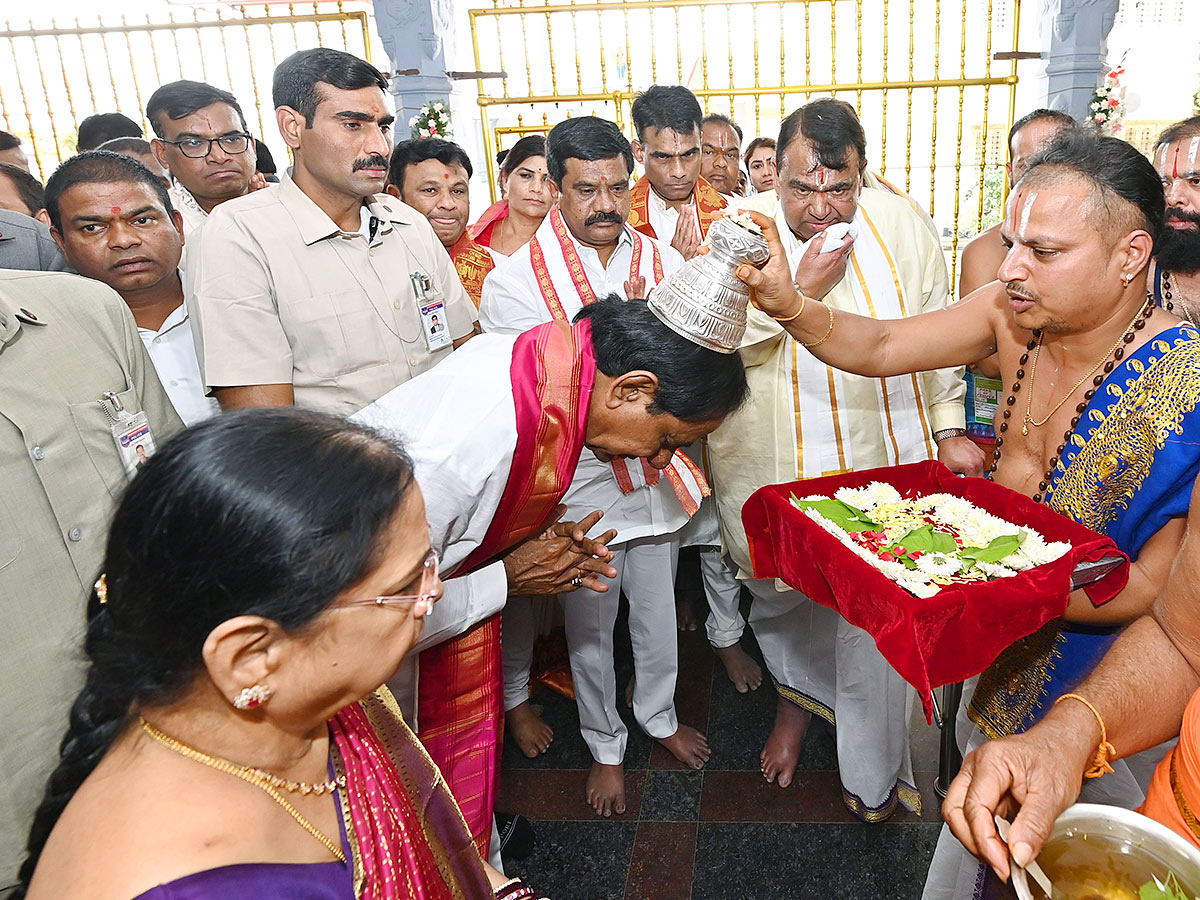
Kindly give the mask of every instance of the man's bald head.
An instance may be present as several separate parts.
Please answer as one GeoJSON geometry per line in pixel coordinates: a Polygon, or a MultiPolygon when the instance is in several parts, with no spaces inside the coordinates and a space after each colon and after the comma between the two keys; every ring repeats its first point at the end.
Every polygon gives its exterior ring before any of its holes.
{"type": "Polygon", "coordinates": [[[1089,188],[1090,203],[1081,213],[1089,223],[1110,245],[1131,232],[1144,230],[1156,241],[1164,222],[1165,204],[1159,176],[1149,161],[1136,148],[1117,138],[1100,136],[1076,129],[1062,133],[1051,145],[1031,159],[1028,170],[1020,183],[1021,193],[1068,182],[1085,184],[1089,188]]]}

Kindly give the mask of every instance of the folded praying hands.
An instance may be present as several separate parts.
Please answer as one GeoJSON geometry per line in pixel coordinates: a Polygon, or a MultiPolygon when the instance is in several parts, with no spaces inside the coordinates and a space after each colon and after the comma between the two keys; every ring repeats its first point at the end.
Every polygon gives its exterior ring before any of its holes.
{"type": "Polygon", "coordinates": [[[598,592],[606,592],[608,587],[601,577],[614,578],[618,572],[607,563],[614,555],[605,545],[616,536],[616,530],[610,530],[596,538],[587,538],[587,534],[603,516],[603,511],[596,510],[578,522],[561,521],[567,507],[559,505],[546,528],[537,535],[517,545],[502,558],[508,578],[508,596],[549,595],[569,592],[580,587],[586,587],[598,592]]]}

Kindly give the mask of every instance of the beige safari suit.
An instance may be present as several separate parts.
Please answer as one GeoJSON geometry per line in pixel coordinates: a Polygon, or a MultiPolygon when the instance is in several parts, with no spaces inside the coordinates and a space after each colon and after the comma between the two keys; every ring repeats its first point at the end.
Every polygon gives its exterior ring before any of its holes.
{"type": "Polygon", "coordinates": [[[422,272],[444,296],[445,310],[440,319],[455,340],[471,334],[477,314],[445,250],[425,218],[390,195],[376,195],[365,205],[371,238],[360,232],[344,232],[288,177],[278,185],[217,206],[192,240],[184,284],[206,388],[292,383],[297,405],[342,415],[352,413],[437,363],[451,352],[449,347],[429,352],[410,275],[422,272]]]}
{"type": "Polygon", "coordinates": [[[0,805],[0,895],[15,882],[32,818],[67,727],[69,709],[82,684],[86,597],[101,568],[109,519],[127,479],[99,398],[112,390],[129,412],[145,411],[158,446],[182,426],[147,357],[132,316],[119,296],[101,283],[71,275],[0,270],[0,499],[0,715],[0,771],[4,772],[5,796],[0,805]]]}

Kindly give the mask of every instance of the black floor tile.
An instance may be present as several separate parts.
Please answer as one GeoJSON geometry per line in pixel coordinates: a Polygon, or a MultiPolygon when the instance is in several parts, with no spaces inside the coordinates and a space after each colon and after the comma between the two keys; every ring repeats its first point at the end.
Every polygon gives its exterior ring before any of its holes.
{"type": "Polygon", "coordinates": [[[529,858],[506,867],[506,875],[520,877],[529,885],[557,900],[622,900],[630,866],[637,827],[636,822],[573,822],[534,820],[535,850],[529,858]]]}
{"type": "Polygon", "coordinates": [[[765,900],[911,900],[919,899],[938,833],[938,825],[875,826],[859,824],[742,824],[700,823],[697,842],[692,900],[726,900],[730,897],[765,900]]]}
{"type": "Polygon", "coordinates": [[[692,822],[698,818],[703,776],[703,772],[670,770],[648,770],[646,777],[640,819],[646,821],[692,822]]]}

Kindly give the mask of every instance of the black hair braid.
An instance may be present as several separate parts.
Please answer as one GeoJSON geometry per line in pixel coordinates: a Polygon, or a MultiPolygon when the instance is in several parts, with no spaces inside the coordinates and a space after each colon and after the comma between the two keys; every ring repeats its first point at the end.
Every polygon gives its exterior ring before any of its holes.
{"type": "Polygon", "coordinates": [[[111,616],[93,591],[89,604],[91,611],[86,638],[87,653],[93,661],[88,670],[83,688],[72,705],[67,732],[60,746],[59,763],[49,777],[43,798],[34,815],[27,844],[28,854],[19,871],[16,899],[24,896],[49,836],[72,797],[126,727],[133,697],[144,693],[147,685],[130,683],[130,679],[104,671],[103,661],[121,658],[129,649],[119,647],[111,616]]]}

